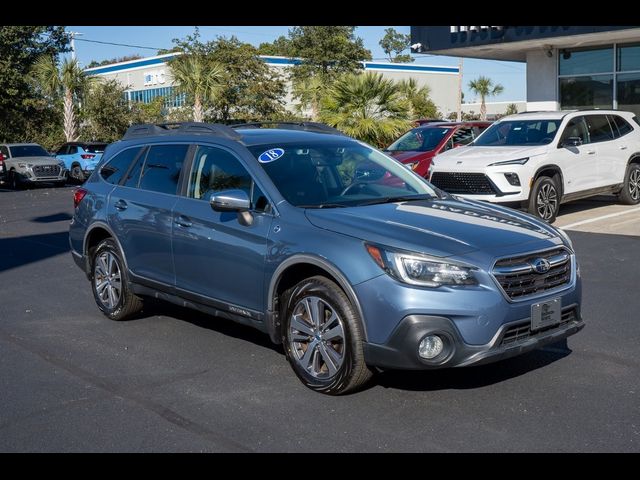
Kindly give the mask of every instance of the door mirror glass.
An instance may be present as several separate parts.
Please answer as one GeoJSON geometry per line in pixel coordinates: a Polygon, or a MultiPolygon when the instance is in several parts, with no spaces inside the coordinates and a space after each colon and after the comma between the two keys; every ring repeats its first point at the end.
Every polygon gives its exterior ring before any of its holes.
{"type": "Polygon", "coordinates": [[[210,204],[213,210],[220,212],[244,212],[250,210],[251,204],[249,197],[245,191],[237,189],[225,190],[212,194],[210,198],[210,204]]]}

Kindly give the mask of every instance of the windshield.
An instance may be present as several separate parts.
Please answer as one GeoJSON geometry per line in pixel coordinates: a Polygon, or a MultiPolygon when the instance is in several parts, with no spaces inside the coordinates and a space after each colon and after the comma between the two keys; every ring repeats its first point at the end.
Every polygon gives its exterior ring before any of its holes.
{"type": "Polygon", "coordinates": [[[385,150],[389,151],[429,151],[435,149],[449,131],[449,128],[428,127],[430,128],[415,129],[406,133],[393,143],[385,150]]]}
{"type": "Polygon", "coordinates": [[[50,154],[42,147],[38,145],[22,145],[20,146],[13,146],[9,147],[13,158],[18,157],[50,156],[50,154]]]}
{"type": "Polygon", "coordinates": [[[433,198],[437,196],[433,187],[420,177],[386,155],[363,143],[351,140],[346,141],[263,145],[248,147],[285,199],[292,205],[307,208],[322,208],[351,206],[409,199],[433,198]]]}
{"type": "Polygon", "coordinates": [[[108,144],[90,144],[84,146],[84,150],[88,153],[103,153],[107,145],[108,144]]]}
{"type": "Polygon", "coordinates": [[[511,146],[542,145],[552,143],[562,119],[555,120],[511,120],[494,123],[481,134],[472,144],[476,146],[511,146]]]}

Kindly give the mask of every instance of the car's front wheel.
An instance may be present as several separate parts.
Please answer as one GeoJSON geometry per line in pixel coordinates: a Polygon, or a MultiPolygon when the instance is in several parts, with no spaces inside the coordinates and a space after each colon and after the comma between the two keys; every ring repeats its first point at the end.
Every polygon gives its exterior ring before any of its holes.
{"type": "Polygon", "coordinates": [[[20,179],[19,175],[15,170],[11,170],[9,173],[8,180],[9,185],[12,190],[18,190],[22,189],[23,185],[23,184],[20,179]]]}
{"type": "Polygon", "coordinates": [[[371,377],[372,373],[365,363],[363,349],[364,338],[361,325],[361,320],[356,310],[340,287],[330,280],[321,276],[314,276],[299,283],[283,295],[282,323],[283,343],[286,355],[293,369],[302,382],[309,388],[322,393],[336,395],[343,394],[361,388],[371,377]]]}
{"type": "Polygon", "coordinates": [[[535,181],[531,190],[529,199],[528,212],[544,220],[549,223],[554,223],[559,210],[560,200],[560,195],[558,186],[553,177],[542,176],[535,181]]]}
{"type": "Polygon", "coordinates": [[[618,194],[618,198],[621,203],[628,205],[632,205],[640,203],[640,164],[635,163],[628,165],[622,190],[618,194]]]}
{"type": "Polygon", "coordinates": [[[112,320],[124,320],[142,309],[142,300],[131,292],[128,285],[122,255],[115,241],[111,237],[100,242],[92,252],[91,259],[92,273],[91,277],[92,289],[96,303],[102,312],[112,320]]]}

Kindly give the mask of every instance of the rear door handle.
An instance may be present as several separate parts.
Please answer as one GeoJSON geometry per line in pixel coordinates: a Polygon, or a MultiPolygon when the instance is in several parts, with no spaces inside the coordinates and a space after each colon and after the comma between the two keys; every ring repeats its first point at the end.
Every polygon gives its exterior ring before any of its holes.
{"type": "Polygon", "coordinates": [[[596,152],[593,150],[588,150],[585,152],[589,155],[594,155],[596,152]]]}
{"type": "Polygon", "coordinates": [[[625,144],[625,146],[619,146],[620,151],[621,150],[626,150],[628,148],[625,144]]]}
{"type": "Polygon", "coordinates": [[[118,200],[114,205],[114,206],[117,210],[122,211],[126,210],[128,206],[126,202],[123,200],[118,200]]]}
{"type": "Polygon", "coordinates": [[[177,217],[176,216],[175,223],[180,226],[187,228],[192,226],[192,222],[186,217],[185,217],[181,215],[177,217]]]}

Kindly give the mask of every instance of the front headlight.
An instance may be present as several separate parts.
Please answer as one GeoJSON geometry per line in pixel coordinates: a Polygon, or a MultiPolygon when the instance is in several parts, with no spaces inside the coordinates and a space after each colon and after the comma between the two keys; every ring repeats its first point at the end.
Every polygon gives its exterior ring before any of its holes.
{"type": "Polygon", "coordinates": [[[529,159],[529,157],[524,157],[526,158],[523,158],[512,160],[498,162],[490,164],[487,166],[491,166],[512,165],[522,165],[526,163],[529,159]]]}
{"type": "Polygon", "coordinates": [[[408,284],[435,288],[445,285],[477,285],[477,281],[473,273],[474,267],[463,265],[459,263],[415,253],[391,250],[372,245],[368,244],[364,245],[374,261],[388,274],[401,281],[408,284]]]}
{"type": "Polygon", "coordinates": [[[31,168],[33,165],[34,164],[26,163],[19,162],[18,165],[19,168],[28,169],[26,168],[31,168]]]}

